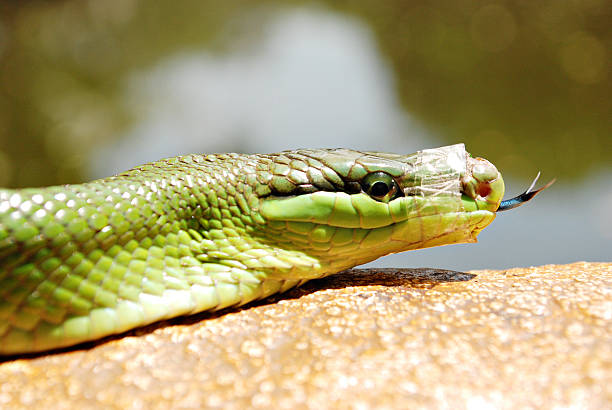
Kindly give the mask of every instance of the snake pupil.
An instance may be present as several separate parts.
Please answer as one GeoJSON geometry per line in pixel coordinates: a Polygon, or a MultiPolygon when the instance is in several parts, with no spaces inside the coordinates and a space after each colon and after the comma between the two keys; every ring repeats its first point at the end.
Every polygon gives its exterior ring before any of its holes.
{"type": "Polygon", "coordinates": [[[371,195],[375,197],[382,197],[386,195],[390,190],[389,186],[385,183],[381,181],[376,181],[372,186],[370,192],[371,195]]]}

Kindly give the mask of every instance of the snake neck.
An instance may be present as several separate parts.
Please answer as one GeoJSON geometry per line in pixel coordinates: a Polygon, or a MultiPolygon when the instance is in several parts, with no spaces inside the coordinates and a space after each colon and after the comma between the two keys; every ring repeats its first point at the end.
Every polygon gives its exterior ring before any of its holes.
{"type": "Polygon", "coordinates": [[[122,198],[116,198],[118,203],[134,205],[134,200],[125,192],[136,192],[137,197],[156,203],[169,204],[164,209],[153,212],[162,220],[146,224],[154,230],[162,226],[167,231],[164,237],[181,241],[186,254],[181,261],[182,265],[203,266],[205,270],[214,270],[221,266],[231,267],[235,272],[243,271],[259,280],[306,280],[338,272],[351,264],[334,265],[328,261],[329,255],[308,245],[308,235],[297,234],[287,231],[285,222],[269,221],[261,213],[262,204],[267,198],[288,195],[290,190],[306,191],[314,187],[304,171],[301,188],[299,171],[289,167],[301,167],[295,161],[281,154],[263,155],[222,154],[218,155],[190,155],[168,159],[139,167],[117,176],[94,182],[106,185],[116,183],[121,185],[122,198]]]}
{"type": "Polygon", "coordinates": [[[282,189],[295,188],[285,171],[289,160],[281,155],[256,155],[222,154],[218,155],[190,155],[168,159],[139,167],[117,176],[94,182],[106,185],[121,184],[121,198],[116,198],[116,207],[129,201],[131,206],[139,208],[143,199],[154,204],[168,204],[164,209],[153,210],[153,216],[159,216],[158,221],[146,223],[150,227],[149,235],[157,230],[165,230],[163,238],[180,242],[184,253],[180,262],[182,266],[198,266],[210,271],[225,266],[237,272],[246,272],[257,280],[276,279],[304,280],[323,276],[340,271],[340,267],[333,268],[327,261],[324,254],[319,254],[292,242],[292,237],[283,233],[282,224],[269,221],[261,215],[262,201],[271,195],[283,194],[282,189]]]}

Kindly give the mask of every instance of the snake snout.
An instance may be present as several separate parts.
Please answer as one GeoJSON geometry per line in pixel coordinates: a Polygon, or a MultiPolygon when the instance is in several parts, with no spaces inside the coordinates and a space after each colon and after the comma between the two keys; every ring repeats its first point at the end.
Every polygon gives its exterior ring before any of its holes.
{"type": "Polygon", "coordinates": [[[504,193],[504,184],[501,175],[495,166],[487,160],[482,158],[471,158],[467,158],[465,175],[461,178],[462,188],[462,193],[475,201],[478,209],[495,211],[499,205],[504,193]]]}

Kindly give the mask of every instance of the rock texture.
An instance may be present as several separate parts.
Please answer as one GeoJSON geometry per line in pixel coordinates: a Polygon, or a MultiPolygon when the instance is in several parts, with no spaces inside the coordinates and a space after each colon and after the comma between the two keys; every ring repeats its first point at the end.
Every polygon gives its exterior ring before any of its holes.
{"type": "Polygon", "coordinates": [[[612,408],[612,263],[577,263],[569,265],[464,273],[426,269],[353,270],[322,280],[314,281],[285,294],[243,308],[173,320],[91,345],[35,357],[7,358],[0,365],[0,408],[228,408],[418,408],[612,408]]]}

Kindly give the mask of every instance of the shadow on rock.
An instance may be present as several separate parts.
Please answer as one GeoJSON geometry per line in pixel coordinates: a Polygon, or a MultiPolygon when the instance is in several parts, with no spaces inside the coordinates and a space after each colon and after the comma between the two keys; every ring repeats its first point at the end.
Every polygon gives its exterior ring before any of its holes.
{"type": "Polygon", "coordinates": [[[381,268],[377,269],[351,269],[322,279],[309,282],[302,286],[302,288],[314,288],[314,290],[333,288],[342,288],[352,286],[408,286],[422,288],[432,288],[440,283],[469,281],[477,275],[472,274],[448,270],[428,268],[400,269],[396,268],[381,268]]]}

